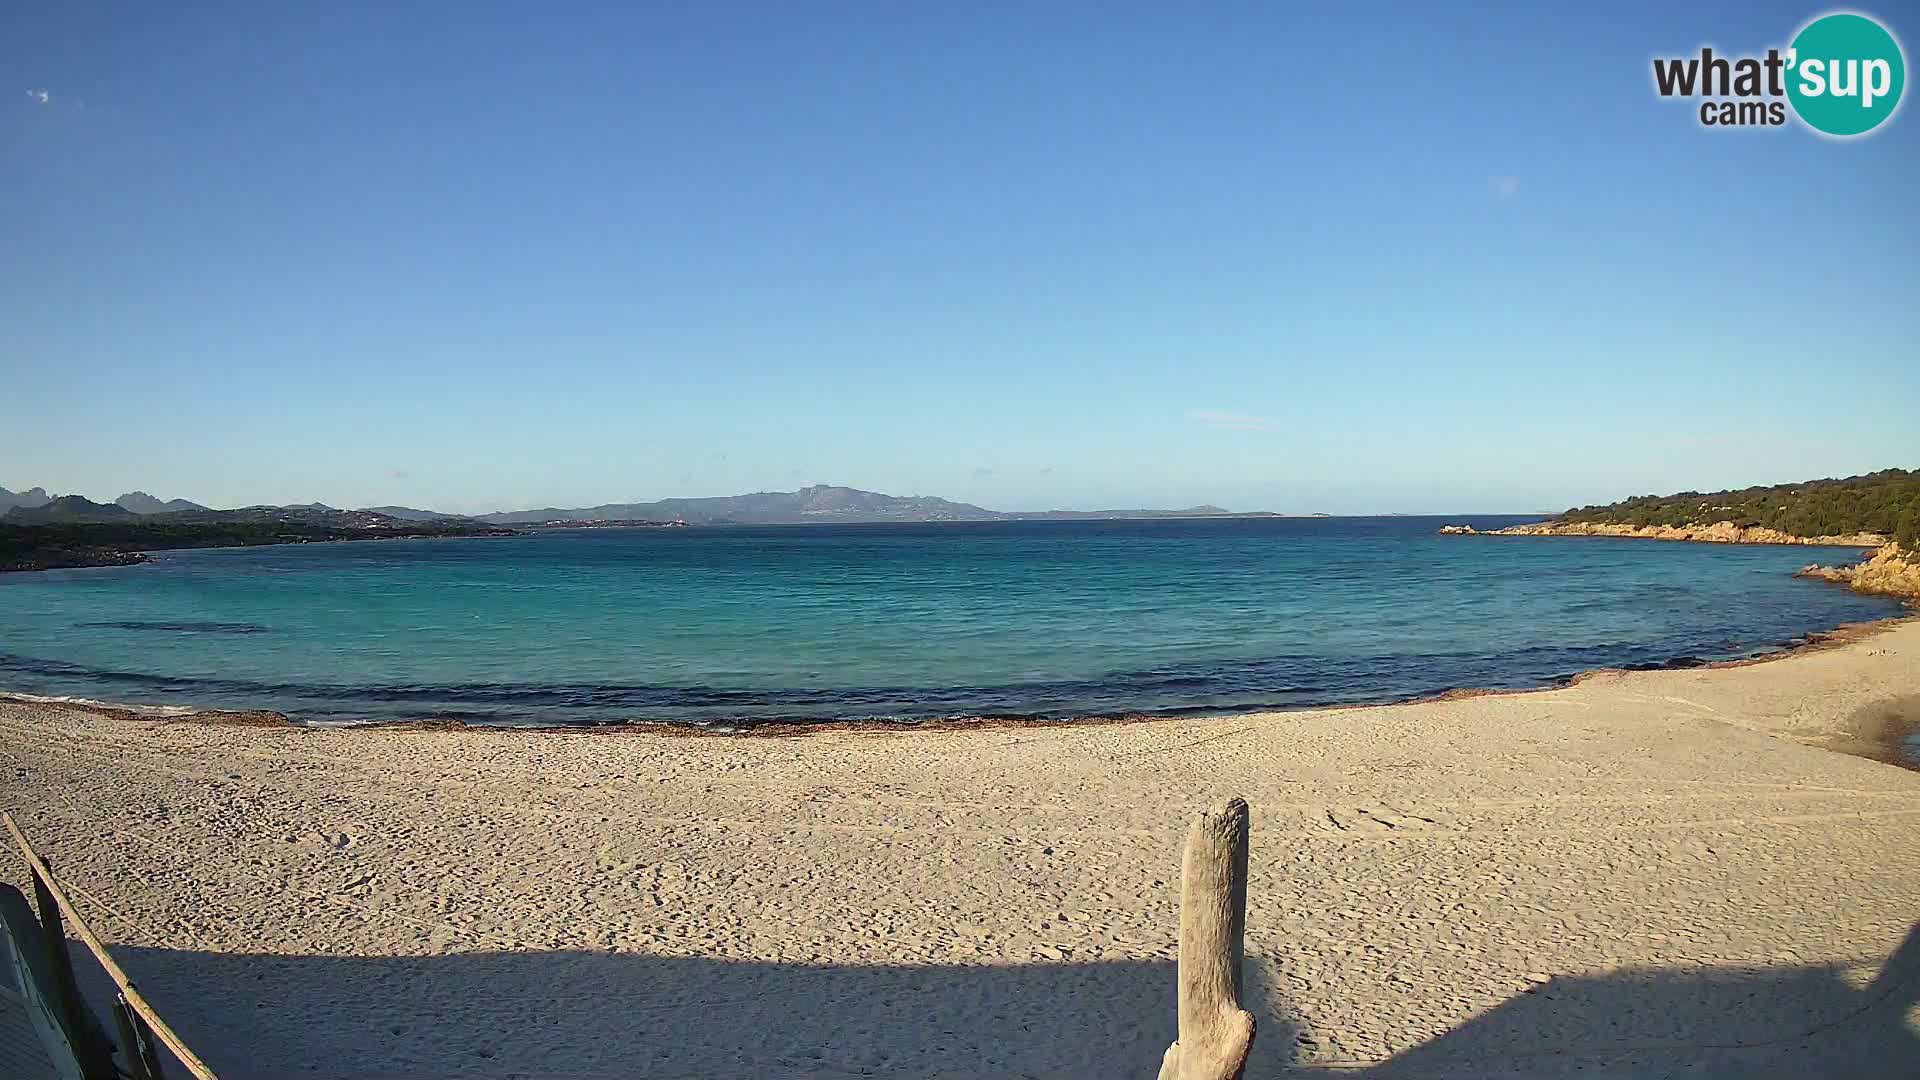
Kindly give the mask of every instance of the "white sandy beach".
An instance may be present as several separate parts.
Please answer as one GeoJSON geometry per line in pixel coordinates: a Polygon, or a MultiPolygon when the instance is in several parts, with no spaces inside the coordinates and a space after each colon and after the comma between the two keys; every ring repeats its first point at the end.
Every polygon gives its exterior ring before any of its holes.
{"type": "Polygon", "coordinates": [[[1919,773],[1825,749],[1874,710],[1920,693],[1920,621],[1851,643],[1746,667],[1599,675],[1566,689],[1375,708],[1125,724],[758,737],[240,728],[115,718],[48,704],[0,704],[4,800],[151,999],[223,1076],[1152,1077],[1172,1033],[1179,846],[1189,814],[1215,795],[1243,794],[1253,806],[1248,991],[1260,1028],[1248,1075],[1479,1077],[1920,1077],[1919,773]]]}

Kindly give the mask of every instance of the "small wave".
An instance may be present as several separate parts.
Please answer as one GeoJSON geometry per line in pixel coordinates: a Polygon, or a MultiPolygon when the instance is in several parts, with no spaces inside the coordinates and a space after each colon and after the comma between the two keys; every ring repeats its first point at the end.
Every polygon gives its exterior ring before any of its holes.
{"type": "Polygon", "coordinates": [[[37,704],[70,705],[121,710],[155,716],[186,716],[201,711],[189,706],[177,705],[141,705],[112,702],[71,695],[40,695],[18,692],[2,692],[0,700],[37,704]]]}

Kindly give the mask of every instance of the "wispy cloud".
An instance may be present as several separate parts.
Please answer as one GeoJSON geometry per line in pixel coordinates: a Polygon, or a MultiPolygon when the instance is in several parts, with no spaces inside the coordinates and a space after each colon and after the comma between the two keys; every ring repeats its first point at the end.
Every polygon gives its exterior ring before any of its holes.
{"type": "Polygon", "coordinates": [[[1186,413],[1187,418],[1208,428],[1218,430],[1273,431],[1278,429],[1270,418],[1233,411],[1203,410],[1191,410],[1186,413]]]}
{"type": "Polygon", "coordinates": [[[57,113],[77,113],[90,110],[87,101],[81,98],[55,93],[47,88],[30,88],[25,91],[25,96],[31,104],[57,113]]]}
{"type": "Polygon", "coordinates": [[[1498,199],[1509,199],[1516,195],[1520,189],[1521,181],[1517,176],[1503,175],[1491,177],[1490,182],[1491,186],[1498,199]]]}
{"type": "Polygon", "coordinates": [[[995,470],[990,467],[981,466],[972,469],[972,477],[975,479],[982,479],[994,475],[995,470]]]}

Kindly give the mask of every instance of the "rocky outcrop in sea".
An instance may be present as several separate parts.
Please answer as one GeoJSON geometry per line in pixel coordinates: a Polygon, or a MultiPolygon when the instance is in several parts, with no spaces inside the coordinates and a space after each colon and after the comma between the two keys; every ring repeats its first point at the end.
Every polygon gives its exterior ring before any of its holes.
{"type": "Polygon", "coordinates": [[[1894,544],[1886,544],[1875,551],[1871,557],[1860,563],[1836,566],[1810,565],[1801,569],[1795,575],[1847,585],[1857,592],[1920,599],[1920,555],[1906,552],[1894,544]]]}

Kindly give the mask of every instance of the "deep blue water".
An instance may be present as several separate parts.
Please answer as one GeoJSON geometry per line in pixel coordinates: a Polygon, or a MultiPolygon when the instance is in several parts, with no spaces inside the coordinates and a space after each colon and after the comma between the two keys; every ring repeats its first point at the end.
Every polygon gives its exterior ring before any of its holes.
{"type": "Polygon", "coordinates": [[[1452,689],[1536,687],[1590,668],[1736,658],[1780,648],[1821,629],[1897,613],[1899,605],[1789,576],[1806,561],[1848,558],[1848,551],[1597,539],[1438,537],[1442,519],[1491,527],[1524,519],[1479,517],[745,527],[582,531],[500,539],[372,542],[162,553],[146,565],[0,576],[0,689],[138,703],[274,709],[314,722],[455,716],[488,723],[748,722],[995,715],[1054,718],[1131,713],[1173,714],[1400,700],[1452,689]]]}

